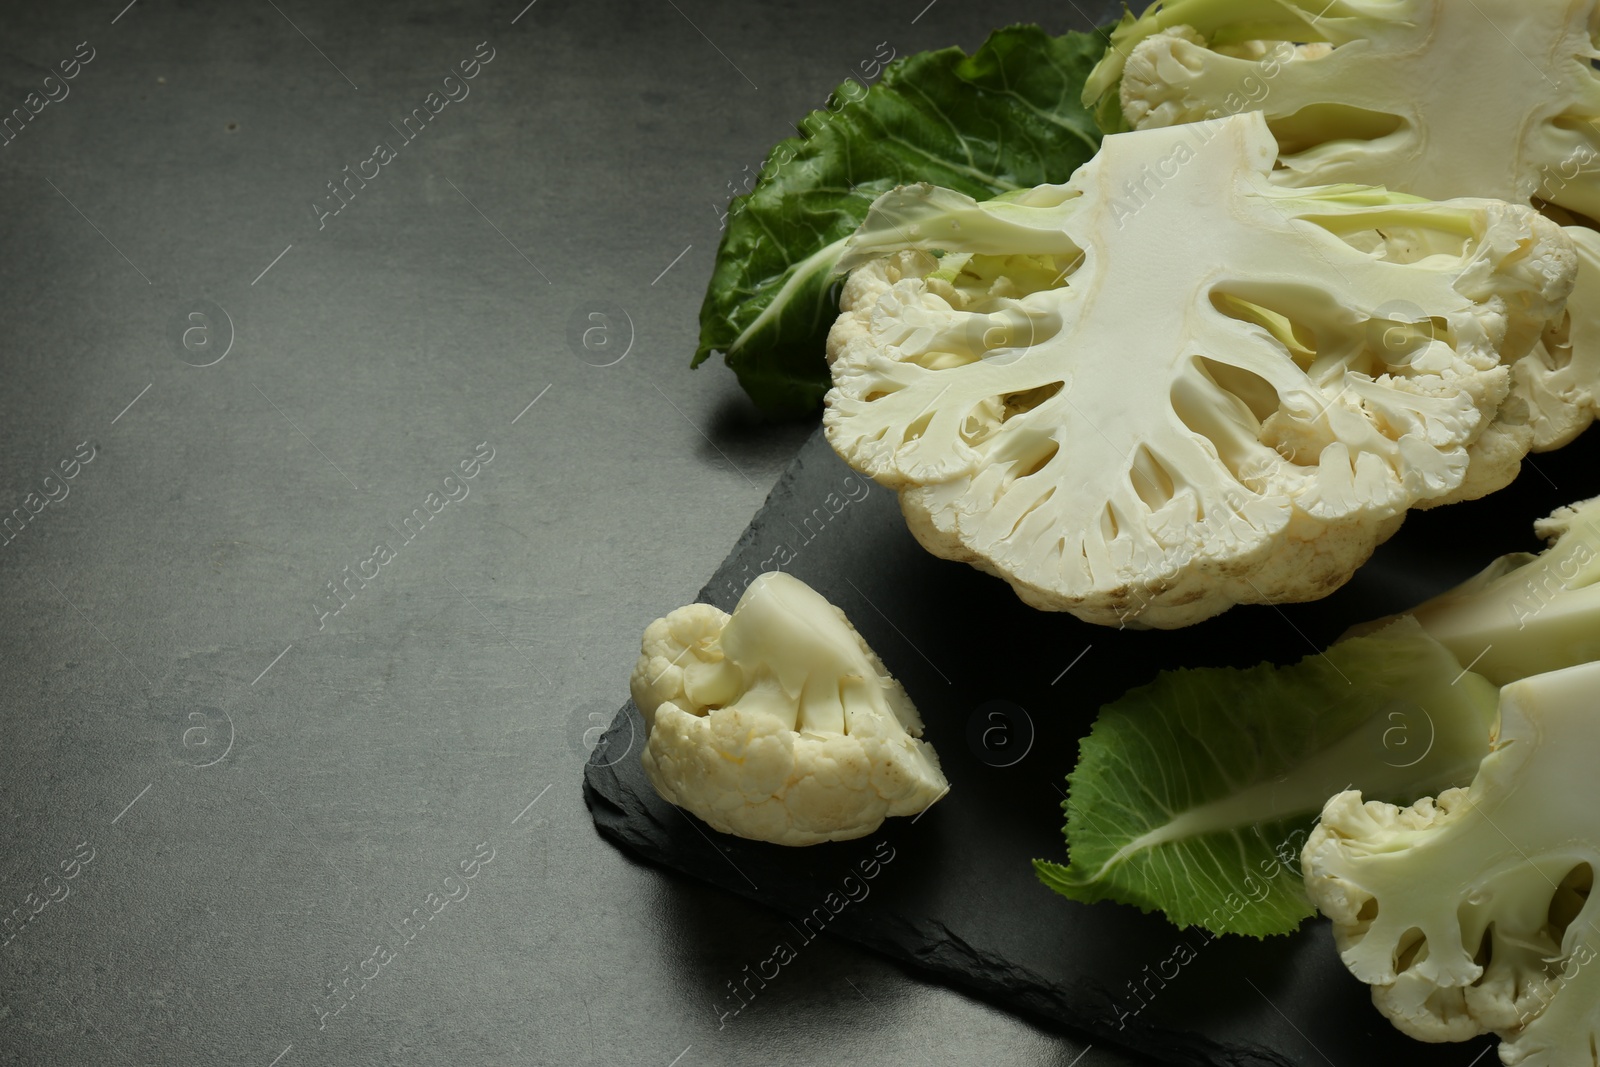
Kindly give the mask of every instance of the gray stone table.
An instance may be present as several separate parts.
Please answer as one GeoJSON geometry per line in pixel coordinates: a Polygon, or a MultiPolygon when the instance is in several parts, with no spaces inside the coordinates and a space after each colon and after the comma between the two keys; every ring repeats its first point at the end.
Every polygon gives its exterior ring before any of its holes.
{"type": "Polygon", "coordinates": [[[726,198],[792,123],[885,42],[898,52],[977,43],[998,22],[1037,21],[1058,32],[1109,14],[1113,3],[739,3],[705,0],[317,3],[295,0],[10,3],[0,8],[0,113],[50,97],[0,152],[0,512],[24,509],[0,551],[0,914],[31,916],[0,951],[0,1064],[46,1065],[828,1065],[900,1063],[1110,1067],[1132,1061],[948,990],[838,941],[817,941],[751,1009],[719,1031],[714,999],[781,924],[774,912],[634,862],[597,836],[580,795],[585,732],[617,709],[644,624],[696,595],[809,431],[762,422],[721,366],[687,370],[726,198]],[[602,368],[568,348],[569,322],[608,313],[628,356],[602,368]],[[464,60],[477,75],[416,133],[400,127],[464,60]],[[364,170],[378,141],[397,147],[372,178],[335,201],[328,184],[364,170]]]}

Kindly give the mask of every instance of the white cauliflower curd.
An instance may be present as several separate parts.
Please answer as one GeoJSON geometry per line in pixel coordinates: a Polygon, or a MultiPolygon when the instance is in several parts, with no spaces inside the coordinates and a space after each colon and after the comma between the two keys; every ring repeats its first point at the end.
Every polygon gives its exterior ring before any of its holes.
{"type": "Polygon", "coordinates": [[[887,816],[917,815],[949,789],[932,746],[921,739],[922,722],[910,698],[839,609],[801,581],[780,571],[754,579],[730,615],[709,604],[691,604],[653,622],[646,631],[630,688],[650,730],[641,761],[650,780],[663,798],[697,815],[715,830],[789,846],[857,838],[873,832],[887,816]]]}

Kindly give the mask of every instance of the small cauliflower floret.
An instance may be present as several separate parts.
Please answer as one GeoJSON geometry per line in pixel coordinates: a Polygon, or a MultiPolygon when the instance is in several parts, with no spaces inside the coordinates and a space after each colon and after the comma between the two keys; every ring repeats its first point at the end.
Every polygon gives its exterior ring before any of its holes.
{"type": "Polygon", "coordinates": [[[631,682],[632,694],[650,730],[641,762],[661,797],[691,812],[719,831],[788,846],[858,838],[874,831],[886,817],[919,814],[949,790],[932,746],[921,739],[922,722],[908,695],[839,609],[798,579],[778,571],[755,578],[730,616],[711,605],[693,603],[648,626],[631,682]]]}
{"type": "Polygon", "coordinates": [[[1272,0],[1161,0],[1137,18],[1129,12],[1112,35],[1113,44],[1087,81],[1084,97],[1106,130],[1159,128],[1248,111],[1262,112],[1280,143],[1279,185],[1308,187],[1343,182],[1378,185],[1434,199],[1474,195],[1539,206],[1565,225],[1582,261],[1568,321],[1557,326],[1515,368],[1513,399],[1501,418],[1527,428],[1538,452],[1564,445],[1590,424],[1600,406],[1600,235],[1593,222],[1600,214],[1600,74],[1593,66],[1600,0],[1272,0]]]}
{"type": "Polygon", "coordinates": [[[1189,126],[1112,136],[1068,184],[1029,189],[985,202],[924,184],[880,196],[839,264],[851,274],[827,348],[833,379],[823,423],[829,442],[850,465],[898,492],[911,531],[928,550],[1005,578],[1028,604],[1112,626],[1183,627],[1234,605],[1317,599],[1337,589],[1402,522],[1407,510],[1481,496],[1514,479],[1533,436],[1526,425],[1497,420],[1512,386],[1511,366],[1561,319],[1577,259],[1561,228],[1526,207],[1473,198],[1434,203],[1365,186],[1283,189],[1270,178],[1278,149],[1260,113],[1189,126]]]}
{"type": "Polygon", "coordinates": [[[1330,799],[1301,856],[1305,885],[1313,901],[1332,921],[1340,954],[1353,975],[1372,986],[1374,1003],[1404,1033],[1424,1041],[1459,1041],[1490,1031],[1500,1035],[1503,1063],[1542,1067],[1590,1064],[1600,1041],[1600,900],[1590,895],[1600,855],[1600,719],[1594,703],[1600,692],[1600,663],[1591,663],[1517,681],[1501,689],[1499,729],[1473,783],[1401,809],[1347,791],[1330,799]]]}

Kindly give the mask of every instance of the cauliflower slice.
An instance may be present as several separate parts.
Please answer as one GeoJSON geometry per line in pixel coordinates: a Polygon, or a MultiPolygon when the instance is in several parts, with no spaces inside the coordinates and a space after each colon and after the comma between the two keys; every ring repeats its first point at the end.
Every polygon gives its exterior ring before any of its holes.
{"type": "Polygon", "coordinates": [[[1492,1031],[1500,1036],[1503,1063],[1550,1067],[1590,1064],[1600,1040],[1600,900],[1589,893],[1600,858],[1600,721],[1593,704],[1600,687],[1600,662],[1515,681],[1501,690],[1500,721],[1492,746],[1472,784],[1404,808],[1362,800],[1360,792],[1344,792],[1330,799],[1301,856],[1305,885],[1314,902],[1332,921],[1341,958],[1356,977],[1372,985],[1374,1003],[1401,1031],[1423,1041],[1455,1041],[1492,1031]]]}
{"type": "Polygon", "coordinates": [[[919,814],[949,790],[932,745],[921,740],[922,722],[910,698],[839,609],[797,578],[775,571],[752,580],[731,616],[708,604],[691,604],[647,627],[630,691],[647,722],[649,737],[641,759],[648,777],[663,798],[695,814],[718,831],[789,846],[857,838],[873,832],[887,817],[919,814]]]}
{"type": "Polygon", "coordinates": [[[1103,126],[1152,129],[1260,109],[1280,142],[1279,184],[1305,186],[1342,182],[1377,184],[1434,199],[1476,196],[1540,205],[1566,224],[1583,262],[1570,318],[1516,366],[1515,405],[1503,417],[1527,422],[1538,452],[1565,445],[1592,422],[1600,405],[1600,234],[1593,229],[1600,216],[1600,74],[1593,66],[1600,0],[1341,0],[1277,0],[1269,5],[1223,0],[1168,0],[1123,21],[1086,87],[1085,103],[1098,103],[1103,126]]]}
{"type": "Polygon", "coordinates": [[[898,491],[912,533],[934,554],[971,563],[1010,582],[1027,604],[1108,625],[1182,627],[1241,603],[1315,600],[1340,586],[1399,525],[1408,508],[1482,495],[1513,479],[1530,437],[1493,422],[1511,386],[1509,369],[1560,316],[1576,265],[1562,230],[1530,209],[1481,199],[1433,203],[1360,186],[1288,191],[1269,181],[1277,147],[1259,113],[1202,124],[1108,137],[1100,154],[1066,185],[1037,187],[984,203],[923,184],[880,196],[840,265],[852,273],[827,347],[833,376],[823,423],[832,446],[850,465],[898,491]],[[1395,321],[1396,301],[1417,310],[1395,321]]]}

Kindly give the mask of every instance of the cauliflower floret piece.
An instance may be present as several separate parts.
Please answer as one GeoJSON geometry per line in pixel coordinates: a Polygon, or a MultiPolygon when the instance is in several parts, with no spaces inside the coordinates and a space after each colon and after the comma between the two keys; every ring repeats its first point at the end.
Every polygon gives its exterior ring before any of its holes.
{"type": "Polygon", "coordinates": [[[925,184],[880,196],[839,266],[851,273],[827,348],[833,378],[823,422],[829,442],[850,465],[898,492],[911,531],[928,550],[1005,578],[1028,604],[1106,625],[1171,628],[1198,622],[1235,604],[1314,600],[1338,588],[1401,523],[1408,509],[1478,496],[1510,482],[1531,442],[1531,431],[1496,419],[1513,384],[1509,367],[1561,319],[1577,259],[1561,228],[1526,207],[1473,199],[1433,203],[1364,186],[1284,190],[1270,179],[1278,148],[1259,113],[1107,138],[1099,155],[1064,185],[1042,186],[984,202],[925,184]]]}
{"type": "Polygon", "coordinates": [[[752,839],[793,846],[857,838],[873,832],[887,816],[918,815],[949,789],[911,699],[840,610],[800,580],[778,571],[753,580],[731,615],[707,604],[691,604],[653,622],[645,633],[630,689],[650,731],[641,762],[661,797],[697,815],[714,829],[752,839]]]}
{"type": "Polygon", "coordinates": [[[1377,185],[1438,200],[1471,195],[1540,206],[1566,226],[1582,261],[1568,323],[1560,324],[1516,366],[1512,405],[1501,415],[1531,434],[1537,452],[1565,445],[1590,424],[1600,409],[1600,236],[1593,223],[1600,215],[1600,74],[1593,66],[1600,0],[1393,0],[1341,3],[1331,11],[1326,0],[1277,0],[1272,6],[1199,0],[1162,0],[1139,17],[1128,14],[1113,34],[1113,44],[1088,80],[1084,98],[1107,128],[1152,129],[1252,111],[1262,112],[1280,143],[1279,185],[1306,187],[1345,182],[1377,185]]]}
{"type": "Polygon", "coordinates": [[[1401,809],[1347,791],[1330,799],[1301,856],[1306,888],[1319,909],[1332,920],[1340,954],[1354,976],[1372,985],[1374,1004],[1404,1033],[1424,1041],[1459,1041],[1488,1031],[1500,1035],[1503,1063],[1555,1067],[1592,1062],[1592,1049],[1600,1045],[1600,899],[1589,894],[1600,859],[1600,719],[1593,704],[1600,689],[1600,662],[1515,681],[1501,690],[1499,729],[1473,783],[1401,809]]]}

